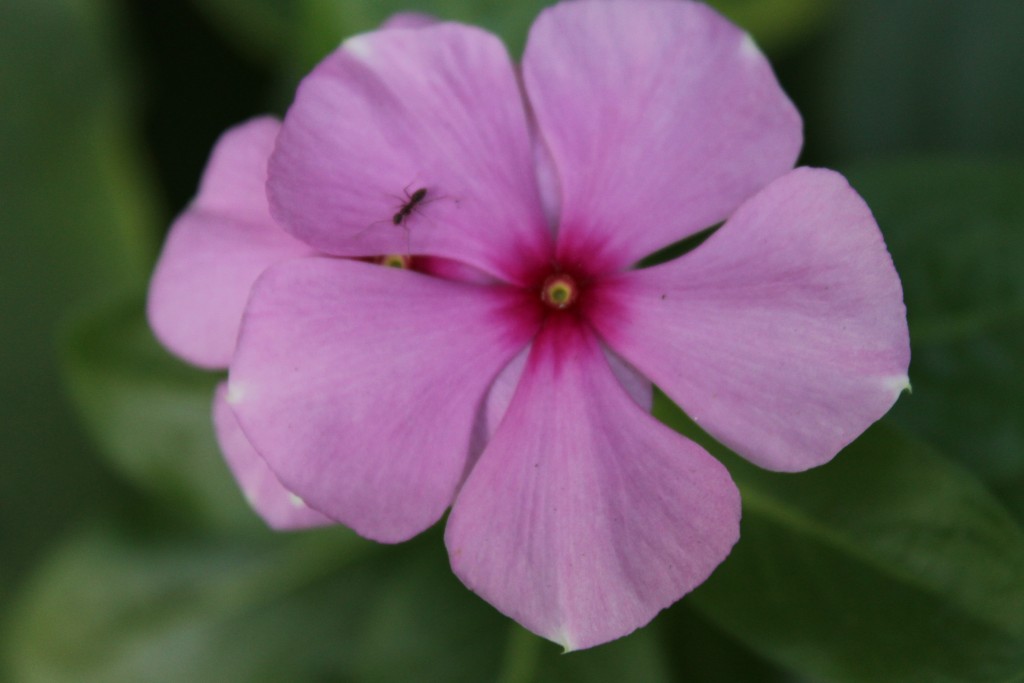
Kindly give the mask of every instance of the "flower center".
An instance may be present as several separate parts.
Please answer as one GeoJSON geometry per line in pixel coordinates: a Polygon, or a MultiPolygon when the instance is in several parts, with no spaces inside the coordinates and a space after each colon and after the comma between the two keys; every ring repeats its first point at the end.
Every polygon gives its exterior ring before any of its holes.
{"type": "Polygon", "coordinates": [[[578,299],[579,288],[575,280],[570,275],[563,273],[557,273],[548,276],[544,282],[541,291],[541,299],[547,306],[559,310],[563,310],[571,306],[578,299]]]}
{"type": "Polygon", "coordinates": [[[412,265],[412,261],[411,256],[399,254],[391,254],[379,257],[379,264],[388,267],[403,269],[411,269],[412,265]]]}

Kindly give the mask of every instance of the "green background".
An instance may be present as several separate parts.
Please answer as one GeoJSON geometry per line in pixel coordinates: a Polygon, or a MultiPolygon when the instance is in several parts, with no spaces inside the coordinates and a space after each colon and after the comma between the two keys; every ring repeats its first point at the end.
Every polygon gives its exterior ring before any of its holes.
{"type": "Polygon", "coordinates": [[[636,633],[612,644],[569,656],[521,629],[464,589],[449,571],[438,528],[401,547],[377,546],[341,529],[274,535],[246,508],[213,444],[208,405],[216,377],[179,364],[154,343],[140,314],[147,278],[168,223],[192,195],[213,141],[226,127],[262,112],[282,113],[299,77],[347,35],[373,27],[395,10],[414,9],[491,28],[517,53],[541,2],[462,0],[400,3],[395,0],[0,0],[0,265],[4,351],[0,397],[0,675],[15,681],[752,681],[783,682],[1024,681],[1024,142],[1024,3],[1008,0],[721,0],[712,3],[750,31],[772,60],[782,83],[805,117],[806,147],[800,163],[838,168],[869,201],[903,279],[912,333],[914,392],[828,466],[798,476],[762,473],[712,442],[661,397],[656,415],[723,458],[744,494],[743,537],[734,552],[706,584],[636,633]]]}

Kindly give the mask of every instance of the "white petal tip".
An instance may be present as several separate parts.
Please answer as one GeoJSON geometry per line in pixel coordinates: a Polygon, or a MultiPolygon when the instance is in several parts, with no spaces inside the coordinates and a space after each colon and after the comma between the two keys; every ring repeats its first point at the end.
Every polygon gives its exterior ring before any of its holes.
{"type": "Polygon", "coordinates": [[[288,492],[288,499],[291,505],[295,508],[300,509],[308,507],[303,499],[299,496],[293,493],[288,492]]]}
{"type": "Polygon", "coordinates": [[[560,628],[549,638],[553,642],[562,647],[563,651],[562,654],[566,654],[574,651],[578,649],[577,645],[573,641],[573,640],[564,628],[560,628]]]}
{"type": "Polygon", "coordinates": [[[883,379],[883,384],[892,394],[894,399],[904,392],[912,393],[912,389],[911,384],[907,375],[900,375],[883,379]]]}
{"type": "Polygon", "coordinates": [[[342,48],[356,58],[365,61],[371,56],[372,52],[370,41],[365,34],[361,34],[348,39],[342,44],[342,48]]]}
{"type": "Polygon", "coordinates": [[[753,38],[749,33],[744,33],[744,34],[739,47],[740,53],[744,58],[750,61],[760,61],[762,58],[762,53],[753,38]]]}
{"type": "Polygon", "coordinates": [[[245,396],[244,388],[236,383],[230,383],[225,398],[226,402],[230,405],[236,406],[241,403],[245,396]]]}

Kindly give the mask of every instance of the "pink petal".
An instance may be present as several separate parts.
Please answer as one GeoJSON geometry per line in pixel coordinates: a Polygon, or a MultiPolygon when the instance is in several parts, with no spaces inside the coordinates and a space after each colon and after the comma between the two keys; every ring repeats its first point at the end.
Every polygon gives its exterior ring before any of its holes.
{"type": "Polygon", "coordinates": [[[535,308],[512,288],[470,285],[353,261],[315,257],[283,263],[266,271],[253,289],[230,374],[228,398],[247,436],[287,489],[293,491],[310,505],[367,537],[384,542],[402,541],[433,525],[451,503],[471,450],[471,433],[488,387],[501,369],[527,343],[537,326],[535,308]]]}
{"type": "Polygon", "coordinates": [[[268,265],[312,251],[283,231],[270,217],[265,191],[266,165],[280,126],[274,118],[264,117],[242,124],[226,132],[216,144],[203,177],[198,196],[173,224],[150,284],[147,308],[148,320],[158,339],[171,351],[195,365],[211,368],[226,368],[233,354],[242,312],[253,282],[268,265]]]}
{"type": "MultiPolygon", "coordinates": [[[[482,443],[486,444],[493,436],[506,413],[519,383],[532,347],[528,346],[521,351],[498,375],[488,392],[482,417],[483,421],[479,431],[485,437],[482,443]]],[[[615,354],[604,348],[606,359],[612,372],[628,395],[646,412],[650,412],[653,404],[653,385],[615,354]]]]}
{"type": "Polygon", "coordinates": [[[560,256],[584,254],[599,270],[626,266],[656,250],[726,218],[747,197],[793,166],[802,143],[802,119],[775,80],[772,70],[749,36],[700,2],[610,2],[564,2],[544,11],[532,27],[523,63],[525,85],[541,132],[550,146],[561,182],[560,256]]]}
{"type": "Polygon", "coordinates": [[[267,164],[281,127],[280,121],[271,116],[261,116],[234,126],[223,133],[215,144],[203,173],[198,193],[192,205],[208,212],[227,215],[240,221],[255,223],[267,223],[270,219],[266,193],[267,164]]]}
{"type": "Polygon", "coordinates": [[[523,371],[531,346],[527,345],[501,370],[489,388],[474,423],[469,457],[466,462],[460,486],[466,479],[495,433],[509,406],[523,371]]]}
{"type": "Polygon", "coordinates": [[[433,257],[415,257],[411,270],[441,278],[468,283],[487,285],[499,284],[498,280],[479,270],[460,262],[449,259],[433,257]]]}
{"type": "Polygon", "coordinates": [[[453,258],[514,282],[524,281],[523,264],[550,257],[550,242],[533,171],[532,145],[513,67],[501,42],[486,32],[452,23],[410,30],[387,30],[351,37],[304,80],[289,111],[270,164],[268,189],[273,213],[296,236],[328,254],[356,256],[401,252],[453,258]],[[419,188],[428,193],[396,226],[393,219],[419,188]]]}
{"type": "Polygon", "coordinates": [[[332,520],[306,506],[302,499],[283,487],[268,466],[251,445],[241,430],[230,407],[226,402],[227,384],[223,383],[218,386],[215,396],[213,413],[218,442],[226,461],[245,497],[253,508],[270,527],[279,530],[291,530],[333,524],[332,520]]]}
{"type": "Polygon", "coordinates": [[[709,433],[756,464],[773,470],[797,471],[825,463],[888,410],[908,384],[909,338],[900,280],[870,210],[839,174],[821,169],[802,168],[785,175],[740,207],[731,219],[703,245],[676,261],[619,277],[594,290],[588,316],[607,343],[661,388],[709,433]]]}
{"type": "Polygon", "coordinates": [[[656,421],[635,404],[619,385],[594,337],[569,321],[548,325],[536,340],[518,391],[501,426],[460,492],[449,519],[445,537],[454,571],[469,588],[530,630],[571,650],[593,646],[623,636],[650,621],[660,611],[702,582],[726,556],[738,537],[740,497],[726,470],[702,449],[656,421]]]}
{"type": "Polygon", "coordinates": [[[606,358],[613,373],[628,395],[646,412],[650,412],[653,405],[653,387],[652,383],[616,354],[604,348],[606,358]]]}
{"type": "Polygon", "coordinates": [[[485,420],[485,426],[483,431],[486,436],[485,445],[493,437],[507,412],[520,381],[532,346],[528,346],[521,351],[499,374],[489,389],[485,403],[485,410],[483,416],[485,420]]]}

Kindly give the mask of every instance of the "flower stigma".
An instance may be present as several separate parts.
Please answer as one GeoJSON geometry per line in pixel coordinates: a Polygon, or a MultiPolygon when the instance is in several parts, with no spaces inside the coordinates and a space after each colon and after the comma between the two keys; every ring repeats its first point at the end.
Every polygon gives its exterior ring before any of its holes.
{"type": "Polygon", "coordinates": [[[574,278],[566,273],[555,273],[546,277],[541,290],[541,300],[549,307],[558,310],[563,310],[573,305],[579,296],[579,288],[574,278]]]}

